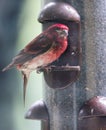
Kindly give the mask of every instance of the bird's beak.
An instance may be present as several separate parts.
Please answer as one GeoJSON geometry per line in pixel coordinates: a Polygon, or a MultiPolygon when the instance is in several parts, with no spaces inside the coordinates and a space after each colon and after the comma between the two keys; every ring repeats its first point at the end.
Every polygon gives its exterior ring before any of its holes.
{"type": "Polygon", "coordinates": [[[65,36],[68,36],[68,30],[65,30],[63,31],[65,36]]]}
{"type": "Polygon", "coordinates": [[[61,37],[67,37],[68,35],[68,30],[64,30],[60,33],[61,37]]]}

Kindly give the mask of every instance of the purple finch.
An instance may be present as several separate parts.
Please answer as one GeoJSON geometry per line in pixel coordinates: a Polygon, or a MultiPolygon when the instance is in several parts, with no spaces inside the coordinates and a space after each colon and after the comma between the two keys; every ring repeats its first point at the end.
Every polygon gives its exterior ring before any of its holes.
{"type": "Polygon", "coordinates": [[[34,39],[23,49],[19,52],[19,54],[14,57],[12,61],[8,66],[3,69],[3,71],[5,71],[15,66],[22,73],[24,81],[24,91],[23,89],[24,97],[24,102],[25,100],[26,87],[29,75],[31,71],[36,70],[40,70],[38,69],[43,68],[56,60],[63,54],[67,47],[67,42],[68,30],[69,30],[67,26],[62,24],[54,24],[48,28],[42,33],[39,35],[34,39]]]}

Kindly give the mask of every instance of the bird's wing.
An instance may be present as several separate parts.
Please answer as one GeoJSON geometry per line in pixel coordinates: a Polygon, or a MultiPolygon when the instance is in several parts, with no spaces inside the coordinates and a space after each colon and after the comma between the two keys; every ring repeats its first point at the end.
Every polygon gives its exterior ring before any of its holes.
{"type": "Polygon", "coordinates": [[[46,36],[43,32],[42,34],[38,36],[38,37],[34,39],[22,50],[20,52],[13,60],[14,60],[14,64],[20,64],[21,62],[21,64],[26,62],[30,60],[39,55],[44,53],[50,49],[52,45],[52,41],[50,40],[53,40],[46,36]]]}
{"type": "Polygon", "coordinates": [[[45,33],[43,33],[41,34],[30,42],[24,49],[20,51],[18,55],[15,56],[10,64],[5,68],[2,70],[4,71],[9,69],[16,65],[23,64],[28,61],[41,54],[46,52],[47,51],[51,48],[53,42],[51,41],[54,39],[50,39],[45,33]]]}
{"type": "Polygon", "coordinates": [[[28,53],[29,54],[35,54],[36,56],[45,52],[48,50],[49,50],[49,49],[52,45],[52,41],[50,40],[53,40],[48,37],[50,36],[45,33],[43,33],[41,34],[30,42],[24,49],[24,51],[28,53]]]}

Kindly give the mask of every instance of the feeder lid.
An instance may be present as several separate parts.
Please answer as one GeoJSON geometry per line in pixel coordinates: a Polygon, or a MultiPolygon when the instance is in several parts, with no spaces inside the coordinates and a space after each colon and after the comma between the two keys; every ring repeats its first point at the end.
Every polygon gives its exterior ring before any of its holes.
{"type": "Polygon", "coordinates": [[[42,10],[38,18],[38,21],[42,23],[46,22],[47,21],[62,21],[60,20],[69,21],[80,22],[80,17],[77,11],[70,5],[66,3],[62,2],[51,2],[45,6],[42,10]]]}
{"type": "Polygon", "coordinates": [[[27,119],[40,120],[48,120],[48,112],[45,104],[44,101],[40,100],[40,101],[35,102],[29,109],[26,114],[25,117],[27,119]]]}
{"type": "Polygon", "coordinates": [[[97,117],[106,116],[106,97],[101,96],[97,96],[95,97],[94,97],[85,103],[82,107],[79,113],[79,118],[83,118],[81,119],[86,118],[97,117]]]}

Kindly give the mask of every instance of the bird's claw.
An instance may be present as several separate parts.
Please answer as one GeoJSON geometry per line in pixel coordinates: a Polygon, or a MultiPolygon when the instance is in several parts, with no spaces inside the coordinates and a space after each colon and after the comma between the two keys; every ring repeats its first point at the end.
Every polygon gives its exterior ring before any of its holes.
{"type": "Polygon", "coordinates": [[[48,73],[52,71],[52,67],[50,66],[43,66],[45,67],[41,67],[37,68],[37,71],[35,71],[39,74],[44,71],[46,71],[48,73]]]}
{"type": "Polygon", "coordinates": [[[43,71],[41,67],[37,68],[36,72],[39,74],[43,71]]]}

